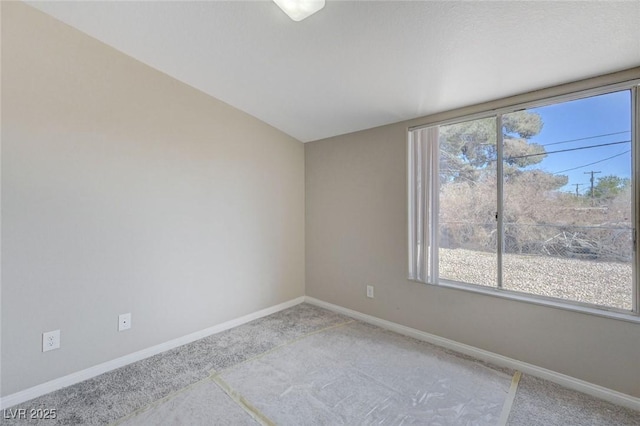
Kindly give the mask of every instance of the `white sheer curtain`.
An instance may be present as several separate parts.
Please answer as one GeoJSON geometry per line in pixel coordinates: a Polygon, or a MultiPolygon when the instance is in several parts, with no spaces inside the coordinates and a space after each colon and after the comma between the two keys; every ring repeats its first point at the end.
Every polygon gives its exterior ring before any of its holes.
{"type": "Polygon", "coordinates": [[[438,126],[413,130],[409,132],[408,149],[408,188],[409,255],[409,279],[433,284],[437,283],[437,235],[439,178],[438,167],[439,157],[438,140],[438,126]]]}

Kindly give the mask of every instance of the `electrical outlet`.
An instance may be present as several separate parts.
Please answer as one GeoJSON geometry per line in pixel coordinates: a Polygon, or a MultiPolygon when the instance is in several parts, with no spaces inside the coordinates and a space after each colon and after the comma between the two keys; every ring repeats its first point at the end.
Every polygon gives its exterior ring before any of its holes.
{"type": "Polygon", "coordinates": [[[42,351],[44,352],[60,348],[60,330],[54,330],[56,331],[44,332],[42,335],[42,351]]]}
{"type": "Polygon", "coordinates": [[[366,294],[368,298],[374,298],[374,287],[370,285],[367,285],[366,290],[366,294]]]}
{"type": "Polygon", "coordinates": [[[125,313],[127,314],[123,314],[119,315],[118,330],[119,331],[123,331],[127,330],[131,328],[131,313],[125,313]]]}

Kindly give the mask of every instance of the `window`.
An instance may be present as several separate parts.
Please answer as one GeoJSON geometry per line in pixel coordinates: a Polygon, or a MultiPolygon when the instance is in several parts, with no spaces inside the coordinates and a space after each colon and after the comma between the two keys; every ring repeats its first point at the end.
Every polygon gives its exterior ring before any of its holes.
{"type": "Polygon", "coordinates": [[[411,129],[409,135],[409,278],[426,283],[458,286],[508,295],[525,295],[542,303],[552,301],[638,315],[638,281],[635,277],[636,253],[635,247],[637,175],[634,141],[638,127],[638,95],[635,83],[596,93],[582,94],[560,100],[544,100],[535,105],[519,106],[456,121],[411,129]]]}

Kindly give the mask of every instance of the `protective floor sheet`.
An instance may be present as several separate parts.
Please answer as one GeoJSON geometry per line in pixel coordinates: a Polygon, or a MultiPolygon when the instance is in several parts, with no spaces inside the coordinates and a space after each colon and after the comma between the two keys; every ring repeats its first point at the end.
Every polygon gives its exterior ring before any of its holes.
{"type": "Polygon", "coordinates": [[[481,363],[461,357],[439,348],[358,322],[313,335],[222,372],[219,377],[232,389],[240,394],[258,410],[277,425],[314,425],[367,424],[399,425],[414,424],[445,425],[457,424],[496,425],[511,384],[511,376],[487,367],[481,363]]]}
{"type": "Polygon", "coordinates": [[[132,417],[127,418],[119,424],[130,426],[135,425],[142,425],[146,426],[157,425],[212,425],[257,426],[258,424],[222,390],[210,379],[206,379],[154,405],[132,417]]]}

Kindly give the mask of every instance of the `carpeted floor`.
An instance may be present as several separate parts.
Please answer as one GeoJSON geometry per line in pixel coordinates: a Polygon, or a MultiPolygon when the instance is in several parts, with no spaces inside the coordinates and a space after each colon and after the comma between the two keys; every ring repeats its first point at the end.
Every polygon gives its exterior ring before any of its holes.
{"type": "MultiPolygon", "coordinates": [[[[43,424],[207,425],[251,425],[258,424],[299,425],[377,424],[390,425],[497,425],[506,422],[511,425],[640,425],[640,414],[533,377],[522,376],[516,391],[511,385],[514,372],[500,368],[306,304],[303,304],[158,355],[11,408],[57,408],[57,419],[39,422],[43,424]]],[[[24,420],[0,419],[1,424],[30,424],[24,420]]]]}

